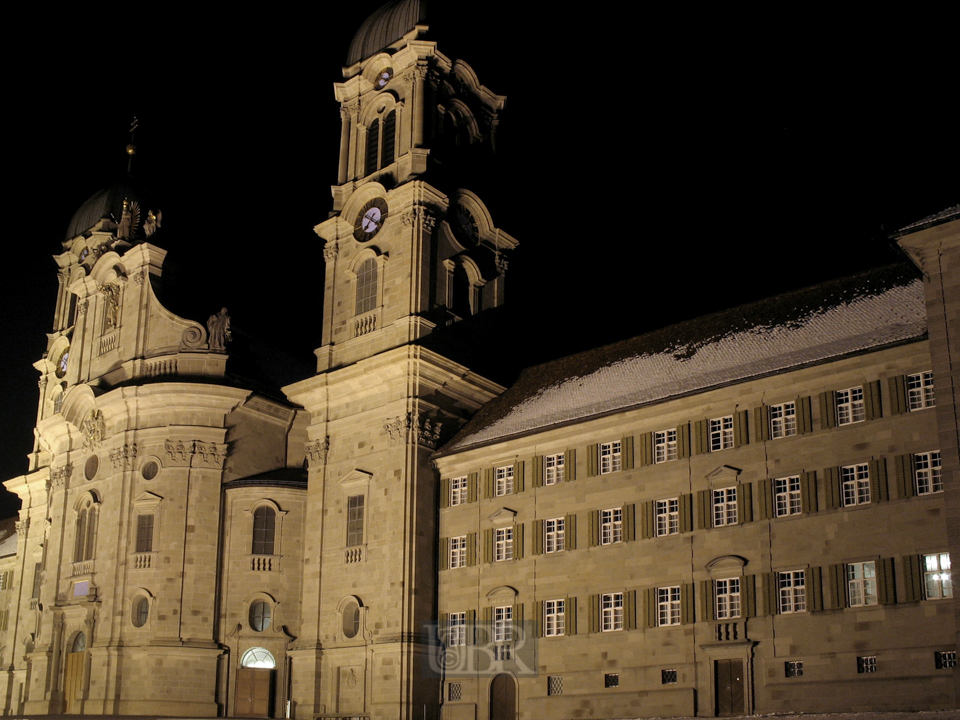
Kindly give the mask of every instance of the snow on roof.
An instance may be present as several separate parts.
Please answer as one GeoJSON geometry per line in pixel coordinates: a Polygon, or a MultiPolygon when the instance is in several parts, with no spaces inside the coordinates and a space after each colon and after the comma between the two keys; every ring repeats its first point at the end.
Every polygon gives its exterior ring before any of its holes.
{"type": "Polygon", "coordinates": [[[927,329],[922,281],[911,266],[896,265],[833,281],[689,321],[631,339],[524,370],[510,390],[482,408],[441,451],[442,455],[559,425],[768,375],[923,338],[927,329]]]}

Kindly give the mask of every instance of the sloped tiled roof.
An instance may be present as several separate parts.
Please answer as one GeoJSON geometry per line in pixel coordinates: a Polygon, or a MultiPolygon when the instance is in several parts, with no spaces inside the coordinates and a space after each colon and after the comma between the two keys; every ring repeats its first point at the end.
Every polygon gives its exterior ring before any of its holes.
{"type": "Polygon", "coordinates": [[[780,372],[924,338],[927,330],[922,282],[913,267],[905,264],[884,267],[699,318],[525,370],[509,390],[483,407],[438,454],[444,455],[561,425],[780,372]]]}
{"type": "Polygon", "coordinates": [[[915,231],[955,219],[960,219],[960,205],[954,205],[939,212],[924,218],[908,225],[896,232],[891,237],[897,238],[915,231]]]}

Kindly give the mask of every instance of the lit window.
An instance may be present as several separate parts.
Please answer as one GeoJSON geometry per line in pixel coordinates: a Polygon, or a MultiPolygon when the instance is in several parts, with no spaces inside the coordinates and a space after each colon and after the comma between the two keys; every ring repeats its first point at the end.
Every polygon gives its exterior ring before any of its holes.
{"type": "Polygon", "coordinates": [[[926,599],[932,599],[953,597],[951,564],[949,553],[939,553],[924,556],[924,574],[926,593],[926,599]]]}
{"type": "Polygon", "coordinates": [[[564,481],[564,454],[546,455],[544,461],[544,485],[553,485],[564,481]]]}
{"type": "Polygon", "coordinates": [[[787,661],[785,664],[785,677],[790,678],[803,676],[803,665],[802,661],[787,661]]]}
{"type": "Polygon", "coordinates": [[[456,613],[450,613],[448,617],[448,624],[447,641],[449,646],[464,646],[466,643],[466,612],[458,612],[456,613]]]}
{"type": "Polygon", "coordinates": [[[512,465],[495,468],[495,495],[498,497],[509,495],[513,493],[514,483],[514,467],[512,465]]]}
{"type": "Polygon", "coordinates": [[[922,373],[907,375],[908,404],[911,411],[927,408],[935,406],[935,396],[933,378],[933,372],[924,372],[922,373]]]}
{"type": "Polygon", "coordinates": [[[456,506],[467,503],[468,493],[468,477],[459,477],[451,479],[451,487],[450,506],[456,506]]]}
{"type": "Polygon", "coordinates": [[[616,593],[601,594],[601,630],[605,632],[618,631],[623,630],[623,592],[616,593]]]}
{"type": "Polygon", "coordinates": [[[495,561],[504,561],[513,559],[513,527],[496,529],[495,534],[495,561]]]}
{"type": "Polygon", "coordinates": [[[607,474],[621,470],[621,441],[614,441],[607,443],[603,443],[599,446],[600,464],[600,474],[607,474]]]}
{"type": "Polygon", "coordinates": [[[363,544],[364,517],[364,510],[365,498],[361,494],[360,496],[353,496],[348,498],[347,527],[347,535],[346,546],[351,547],[363,544]]]}
{"type": "Polygon", "coordinates": [[[737,524],[738,520],[737,491],[736,487],[713,490],[714,527],[718,527],[737,524]]]}
{"type": "Polygon", "coordinates": [[[844,507],[867,504],[871,503],[871,495],[869,471],[869,467],[866,463],[841,467],[841,475],[843,502],[844,507]]]}
{"type": "Polygon", "coordinates": [[[680,586],[671,587],[657,588],[657,605],[658,611],[657,622],[658,626],[680,625],[681,611],[680,586]]]}
{"type": "Polygon", "coordinates": [[[875,562],[852,563],[846,566],[847,574],[847,582],[849,605],[853,607],[876,605],[878,601],[875,562]]]}
{"type": "Polygon", "coordinates": [[[935,665],[936,669],[948,669],[957,667],[958,664],[956,651],[935,651],[935,665]]]}
{"type": "Polygon", "coordinates": [[[799,514],[801,513],[802,506],[801,501],[801,485],[799,476],[789,476],[791,477],[778,478],[774,480],[775,505],[776,517],[782,517],[799,514]]]}
{"type": "Polygon", "coordinates": [[[546,553],[554,553],[564,550],[565,542],[564,518],[550,519],[544,522],[545,533],[545,543],[544,545],[546,553]]]}
{"type": "Polygon", "coordinates": [[[727,416],[709,420],[710,434],[710,451],[713,452],[734,447],[733,416],[727,416]]]}
{"type": "Polygon", "coordinates": [[[661,463],[676,460],[678,456],[677,451],[677,433],[676,429],[666,430],[654,432],[654,459],[656,463],[661,463]]]}
{"type": "Polygon", "coordinates": [[[732,578],[728,579],[718,580],[715,583],[716,615],[717,619],[728,619],[740,617],[741,611],[741,597],[740,592],[741,584],[739,578],[732,578]]]}
{"type": "Polygon", "coordinates": [[[865,408],[863,388],[862,386],[836,391],[836,398],[837,420],[839,426],[864,421],[865,419],[865,408]]]}
{"type": "Polygon", "coordinates": [[[544,634],[549,637],[557,636],[561,636],[565,634],[565,600],[552,600],[544,602],[544,634]]]}
{"type": "Polygon", "coordinates": [[[943,491],[941,458],[939,450],[925,453],[919,453],[914,456],[914,465],[917,494],[929,494],[943,491]]]}
{"type": "Polygon", "coordinates": [[[657,536],[662,536],[679,533],[679,503],[678,498],[672,498],[668,499],[655,501],[656,533],[657,536]]]}
{"type": "Polygon", "coordinates": [[[785,403],[771,406],[770,410],[771,438],[781,438],[796,435],[797,431],[796,406],[794,402],[785,403]]]}
{"type": "Polygon", "coordinates": [[[779,598],[779,609],[781,613],[797,613],[806,611],[805,570],[778,572],[779,598]]]}
{"type": "Polygon", "coordinates": [[[466,536],[450,537],[450,550],[449,567],[453,569],[465,567],[466,563],[466,536]]]}
{"type": "Polygon", "coordinates": [[[859,656],[857,659],[857,671],[862,674],[867,673],[873,673],[877,672],[877,663],[876,656],[859,656]]]}

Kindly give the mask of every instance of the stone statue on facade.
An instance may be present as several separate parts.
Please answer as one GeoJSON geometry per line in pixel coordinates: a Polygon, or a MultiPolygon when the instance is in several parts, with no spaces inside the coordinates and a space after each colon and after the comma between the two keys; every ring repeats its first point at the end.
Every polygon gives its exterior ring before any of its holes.
{"type": "Polygon", "coordinates": [[[232,339],[230,331],[230,319],[226,308],[222,308],[219,312],[213,315],[207,320],[208,338],[209,346],[211,350],[225,350],[226,342],[232,339]]]}

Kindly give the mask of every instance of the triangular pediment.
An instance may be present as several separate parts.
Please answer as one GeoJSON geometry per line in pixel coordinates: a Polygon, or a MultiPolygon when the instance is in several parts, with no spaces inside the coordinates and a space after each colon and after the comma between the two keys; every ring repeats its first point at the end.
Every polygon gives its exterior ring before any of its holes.
{"type": "Polygon", "coordinates": [[[367,483],[372,479],[373,474],[367,471],[357,469],[353,469],[341,477],[338,481],[340,485],[347,485],[363,483],[367,483]]]}
{"type": "Polygon", "coordinates": [[[711,486],[728,486],[738,483],[738,477],[742,470],[729,466],[720,466],[706,476],[711,486]]]}
{"type": "Polygon", "coordinates": [[[502,507],[487,517],[491,521],[495,524],[507,524],[513,522],[517,514],[517,512],[508,508],[502,507]]]}

